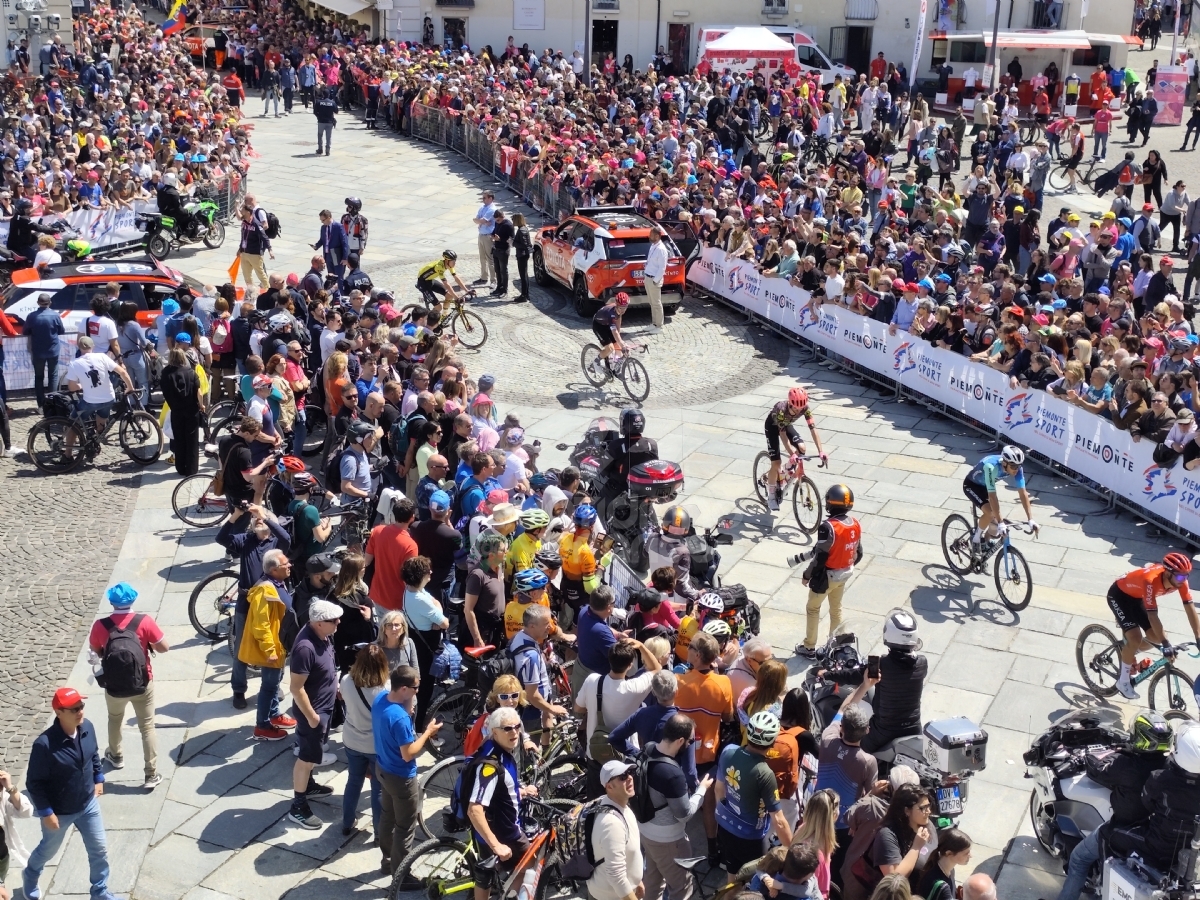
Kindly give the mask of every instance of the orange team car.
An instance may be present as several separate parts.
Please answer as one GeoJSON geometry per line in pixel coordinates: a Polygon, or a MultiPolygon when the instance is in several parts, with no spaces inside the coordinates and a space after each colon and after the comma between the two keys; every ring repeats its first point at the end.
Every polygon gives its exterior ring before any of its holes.
{"type": "MultiPolygon", "coordinates": [[[[575,214],[560,223],[539,229],[534,239],[533,262],[535,281],[544,288],[556,283],[571,289],[576,312],[589,319],[597,308],[619,291],[630,295],[631,306],[648,306],[644,284],[644,266],[650,244],[648,231],[655,223],[629,206],[578,207],[575,214]]],[[[661,294],[665,314],[672,315],[682,301],[685,282],[685,260],[672,239],[664,235],[669,257],[661,294]]]]}

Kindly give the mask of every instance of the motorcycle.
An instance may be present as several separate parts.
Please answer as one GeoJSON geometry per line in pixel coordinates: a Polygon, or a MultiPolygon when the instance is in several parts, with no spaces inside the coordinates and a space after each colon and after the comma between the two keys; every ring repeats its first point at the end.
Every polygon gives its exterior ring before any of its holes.
{"type": "MultiPolygon", "coordinates": [[[[613,493],[604,470],[609,462],[607,444],[620,436],[616,421],[607,417],[600,417],[590,422],[583,437],[572,450],[569,463],[578,467],[583,486],[592,499],[618,554],[631,568],[640,573],[647,572],[649,560],[646,541],[660,529],[655,504],[673,502],[683,489],[684,479],[681,465],[664,460],[654,460],[634,467],[628,472],[626,491],[613,493]]],[[[560,444],[559,450],[568,450],[568,445],[560,444]]]]}
{"type": "MultiPolygon", "coordinates": [[[[60,255],[64,263],[84,261],[98,258],[99,254],[94,252],[89,242],[81,238],[78,233],[71,229],[69,223],[61,218],[48,223],[56,237],[55,249],[60,255]]],[[[0,287],[6,286],[12,282],[13,273],[19,270],[33,268],[33,260],[0,246],[0,287]]]]}
{"type": "MultiPolygon", "coordinates": [[[[894,765],[906,765],[916,772],[923,788],[936,798],[938,818],[950,822],[962,814],[968,797],[970,778],[986,766],[987,733],[978,725],[964,716],[926,722],[921,734],[899,737],[874,753],[882,775],[894,765]]],[[[875,632],[879,626],[856,620],[845,620],[832,633],[824,645],[818,648],[817,658],[805,673],[804,687],[813,710],[814,730],[822,730],[837,714],[847,693],[862,683],[868,662],[859,647],[859,636],[875,632]]],[[[873,698],[873,689],[869,689],[862,702],[869,704],[873,698]]]]}
{"type": "MultiPolygon", "coordinates": [[[[1130,740],[1118,711],[1099,708],[1087,708],[1069,713],[1056,721],[1036,739],[1023,757],[1027,770],[1025,777],[1033,782],[1030,804],[1030,817],[1035,836],[1048,853],[1066,861],[1077,844],[1112,817],[1111,791],[1087,775],[1088,756],[1099,758],[1130,740]]],[[[1094,871],[1088,880],[1094,880],[1098,873],[1094,871]]]]}
{"type": "Polygon", "coordinates": [[[225,226],[219,219],[219,206],[213,199],[201,196],[184,205],[192,217],[187,230],[183,231],[175,218],[161,213],[144,212],[135,215],[135,224],[146,230],[146,249],[149,255],[159,261],[165,260],[173,249],[201,241],[210,249],[220,248],[225,239],[225,226]]]}

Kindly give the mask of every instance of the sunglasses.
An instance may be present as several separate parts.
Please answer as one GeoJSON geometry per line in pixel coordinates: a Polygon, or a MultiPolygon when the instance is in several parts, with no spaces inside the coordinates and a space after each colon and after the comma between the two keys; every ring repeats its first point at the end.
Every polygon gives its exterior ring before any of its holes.
{"type": "Polygon", "coordinates": [[[498,699],[502,702],[515,701],[520,698],[520,692],[514,693],[501,693],[497,695],[498,699]]]}
{"type": "Polygon", "coordinates": [[[1172,580],[1177,584],[1185,584],[1188,580],[1188,575],[1181,573],[1177,573],[1172,576],[1172,580]]]}
{"type": "Polygon", "coordinates": [[[65,711],[75,713],[79,713],[83,712],[85,705],[84,703],[80,703],[74,706],[65,708],[65,711]]]}
{"type": "Polygon", "coordinates": [[[500,726],[500,730],[506,733],[511,734],[516,734],[520,732],[522,727],[519,723],[515,725],[500,726]]]}

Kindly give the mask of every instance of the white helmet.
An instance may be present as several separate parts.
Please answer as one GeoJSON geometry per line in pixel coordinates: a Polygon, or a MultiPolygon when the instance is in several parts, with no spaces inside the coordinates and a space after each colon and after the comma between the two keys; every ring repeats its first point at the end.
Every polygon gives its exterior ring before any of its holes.
{"type": "Polygon", "coordinates": [[[177,184],[177,176],[172,172],[168,172],[163,175],[163,184],[175,187],[177,184]]]}
{"type": "Polygon", "coordinates": [[[1001,454],[1003,462],[1018,466],[1023,465],[1025,458],[1025,454],[1022,449],[1014,445],[1008,445],[1003,450],[1001,454]]]}
{"type": "Polygon", "coordinates": [[[769,747],[773,745],[781,730],[780,720],[775,714],[766,710],[762,710],[751,716],[746,727],[746,734],[748,742],[760,747],[769,747]]]}
{"type": "Polygon", "coordinates": [[[912,614],[903,608],[894,608],[889,613],[884,625],[883,636],[884,644],[890,648],[905,651],[916,651],[921,648],[922,642],[918,636],[917,623],[912,614]]]}
{"type": "Polygon", "coordinates": [[[709,591],[701,595],[697,602],[700,607],[719,613],[724,611],[724,601],[720,594],[713,591],[709,591]]]}
{"type": "Polygon", "coordinates": [[[704,626],[702,631],[710,635],[720,643],[727,641],[732,637],[732,630],[728,623],[719,618],[708,621],[704,626]]]}
{"type": "Polygon", "coordinates": [[[1182,727],[1175,732],[1173,743],[1169,756],[1172,762],[1189,774],[1200,775],[1200,727],[1193,725],[1189,727],[1182,727]]]}

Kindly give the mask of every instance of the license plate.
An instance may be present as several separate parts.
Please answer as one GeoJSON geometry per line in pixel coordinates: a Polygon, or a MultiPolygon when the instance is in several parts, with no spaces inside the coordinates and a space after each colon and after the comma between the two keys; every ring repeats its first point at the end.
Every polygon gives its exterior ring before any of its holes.
{"type": "Polygon", "coordinates": [[[636,269],[631,272],[631,276],[636,280],[640,280],[644,278],[644,270],[640,269],[636,269]]]}
{"type": "Polygon", "coordinates": [[[939,811],[939,815],[958,815],[962,813],[963,809],[962,802],[958,786],[956,786],[936,789],[939,811]]]}

